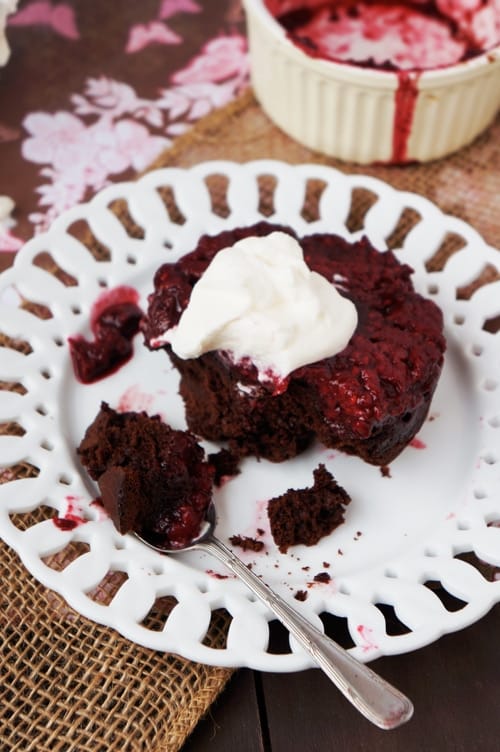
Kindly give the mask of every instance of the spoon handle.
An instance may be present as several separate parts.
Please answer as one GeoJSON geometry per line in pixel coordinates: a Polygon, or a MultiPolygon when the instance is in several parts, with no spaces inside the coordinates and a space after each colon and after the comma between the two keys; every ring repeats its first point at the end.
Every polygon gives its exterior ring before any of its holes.
{"type": "Polygon", "coordinates": [[[260,580],[254,573],[217,538],[209,536],[195,546],[217,558],[248,586],[253,593],[268,607],[289,631],[303,648],[351,703],[369,720],[380,728],[385,729],[395,728],[409,720],[413,713],[413,706],[410,700],[369,668],[355,659],[339,645],[311,624],[260,580]]]}

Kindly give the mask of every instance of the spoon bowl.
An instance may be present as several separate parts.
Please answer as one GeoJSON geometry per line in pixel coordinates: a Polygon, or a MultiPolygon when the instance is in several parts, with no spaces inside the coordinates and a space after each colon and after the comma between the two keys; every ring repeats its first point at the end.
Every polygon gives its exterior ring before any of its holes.
{"type": "Polygon", "coordinates": [[[214,534],[217,519],[213,502],[208,509],[198,536],[185,547],[171,547],[155,545],[136,532],[136,537],[149,547],[162,554],[175,554],[190,550],[201,550],[216,557],[260,599],[290,632],[301,646],[351,703],[369,720],[381,729],[393,729],[410,720],[413,714],[413,706],[410,700],[369,668],[355,659],[351,654],[314,626],[263,582],[221,541],[214,534]]]}

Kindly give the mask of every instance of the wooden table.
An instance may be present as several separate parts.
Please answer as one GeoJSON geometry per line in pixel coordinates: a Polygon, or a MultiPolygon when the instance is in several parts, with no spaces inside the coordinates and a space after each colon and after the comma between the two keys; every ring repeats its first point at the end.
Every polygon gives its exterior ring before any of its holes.
{"type": "MultiPolygon", "coordinates": [[[[181,39],[178,43],[156,41],[135,52],[139,31],[134,42],[129,33],[134,23],[150,23],[158,12],[158,2],[146,0],[139,11],[128,2],[101,3],[82,0],[68,4],[75,10],[75,29],[67,25],[61,34],[47,25],[26,22],[10,28],[13,57],[4,73],[0,72],[0,192],[14,196],[18,207],[13,235],[25,240],[47,220],[46,210],[58,206],[50,191],[61,187],[61,177],[40,170],[50,168],[68,174],[68,164],[57,164],[57,144],[48,145],[44,153],[40,142],[28,144],[28,133],[40,139],[40,122],[32,119],[39,110],[52,114],[60,109],[70,113],[75,127],[80,119],[88,129],[98,116],[102,118],[106,103],[92,116],[82,116],[82,95],[90,106],[89,83],[104,75],[132,87],[131,98],[150,111],[139,115],[132,108],[126,118],[136,126],[135,135],[144,146],[144,138],[163,138],[162,147],[204,111],[203,99],[179,102],[177,115],[164,103],[154,108],[160,87],[172,87],[174,71],[190,69],[190,60],[202,50],[204,42],[223,33],[229,36],[243,32],[243,19],[238,1],[206,2],[200,16],[192,10],[159,19],[181,39]],[[33,220],[33,212],[43,215],[33,220]]],[[[414,653],[377,660],[372,667],[408,695],[416,705],[413,721],[393,732],[381,732],[358,715],[318,669],[283,675],[238,669],[215,705],[185,744],[183,752],[258,752],[324,752],[328,750],[430,752],[499,752],[500,743],[500,606],[496,606],[479,622],[414,653]]],[[[111,180],[129,178],[139,166],[124,146],[123,168],[103,177],[111,180]]],[[[235,94],[246,79],[229,71],[229,80],[233,82],[227,97],[235,94]]],[[[92,193],[91,180],[79,184],[81,200],[92,193]]],[[[13,261],[14,253],[0,253],[0,270],[13,261]]],[[[220,86],[215,72],[213,86],[220,86]]]]}
{"type": "Polygon", "coordinates": [[[409,723],[394,731],[381,731],[359,715],[336,690],[318,669],[290,674],[267,674],[243,669],[236,673],[208,716],[198,726],[182,752],[231,752],[235,750],[275,752],[326,752],[332,750],[383,752],[498,752],[500,736],[500,654],[499,649],[500,609],[498,605],[478,623],[458,633],[445,636],[435,643],[410,654],[379,659],[369,665],[412,699],[415,707],[414,717],[409,723]]]}

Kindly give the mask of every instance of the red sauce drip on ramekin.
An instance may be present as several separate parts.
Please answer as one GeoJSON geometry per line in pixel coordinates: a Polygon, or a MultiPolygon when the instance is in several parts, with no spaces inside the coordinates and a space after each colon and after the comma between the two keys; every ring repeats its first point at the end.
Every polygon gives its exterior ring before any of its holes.
{"type": "Polygon", "coordinates": [[[392,154],[391,162],[396,163],[403,163],[408,161],[408,145],[413,123],[416,103],[418,95],[418,80],[420,75],[418,72],[406,71],[397,71],[398,85],[395,95],[395,109],[393,129],[392,154]]]}

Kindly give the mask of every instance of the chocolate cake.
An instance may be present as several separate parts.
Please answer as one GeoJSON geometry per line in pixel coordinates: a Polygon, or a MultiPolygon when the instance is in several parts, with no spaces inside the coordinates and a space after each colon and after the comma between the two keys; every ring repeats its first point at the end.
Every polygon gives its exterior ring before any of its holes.
{"type": "Polygon", "coordinates": [[[344,521],[344,509],[350,501],[350,497],[346,492],[336,481],[324,465],[320,464],[314,471],[314,483],[312,487],[298,490],[290,489],[280,496],[272,499],[268,502],[268,513],[272,536],[281,553],[286,553],[289,547],[297,544],[314,545],[324,536],[329,534],[344,521]]]}
{"type": "Polygon", "coordinates": [[[239,458],[226,449],[223,448],[217,452],[211,453],[209,454],[207,459],[214,469],[214,485],[218,487],[222,486],[226,480],[229,480],[240,473],[239,464],[239,458]]]}
{"type": "MultiPolygon", "coordinates": [[[[278,462],[296,456],[318,438],[324,445],[355,455],[372,464],[386,466],[403,450],[419,430],[426,416],[441,370],[445,345],[441,312],[435,304],[415,292],[411,280],[412,269],[398,260],[392,251],[377,251],[365,237],[352,243],[332,234],[315,234],[299,239],[309,269],[320,273],[357,307],[358,325],[347,346],[338,354],[296,369],[285,378],[261,380],[257,369],[249,358],[235,363],[227,351],[211,351],[197,358],[181,359],[168,344],[162,344],[181,376],[180,392],[184,401],[188,426],[192,432],[210,440],[228,443],[229,449],[238,456],[254,455],[278,462]]],[[[156,273],[143,328],[147,346],[156,349],[163,333],[177,324],[190,299],[191,291],[217,253],[244,237],[268,235],[278,229],[294,236],[293,230],[262,222],[256,225],[201,238],[195,250],[174,263],[161,266],[156,273]]]]}
{"type": "Polygon", "coordinates": [[[122,533],[136,531],[148,541],[165,547],[182,547],[197,536],[211,500],[214,469],[205,459],[203,450],[189,432],[172,429],[157,416],[150,417],[146,413],[116,412],[103,402],[96,418],[88,428],[77,451],[79,458],[91,477],[98,483],[102,502],[116,527],[122,533]]]}

